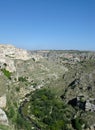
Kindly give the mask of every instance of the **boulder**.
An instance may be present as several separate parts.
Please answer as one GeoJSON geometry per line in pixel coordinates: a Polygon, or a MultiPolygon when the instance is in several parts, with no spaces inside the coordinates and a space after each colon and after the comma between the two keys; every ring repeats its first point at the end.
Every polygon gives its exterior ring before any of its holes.
{"type": "Polygon", "coordinates": [[[1,108],[0,111],[0,124],[4,125],[8,125],[8,119],[6,114],[1,108]]]}
{"type": "Polygon", "coordinates": [[[6,95],[4,95],[0,97],[0,108],[5,108],[6,106],[6,95]]]}

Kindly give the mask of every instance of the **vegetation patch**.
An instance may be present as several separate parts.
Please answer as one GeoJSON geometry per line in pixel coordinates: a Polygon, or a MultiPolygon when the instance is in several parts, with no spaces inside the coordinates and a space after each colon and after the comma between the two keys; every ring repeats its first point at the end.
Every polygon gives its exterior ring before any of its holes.
{"type": "Polygon", "coordinates": [[[27,82],[28,80],[27,81],[26,77],[19,77],[18,80],[22,82],[27,82]]]}
{"type": "Polygon", "coordinates": [[[31,123],[33,121],[34,121],[36,125],[37,126],[42,130],[69,130],[68,126],[71,122],[72,115],[72,111],[69,108],[69,104],[68,106],[63,103],[63,101],[62,101],[55,96],[56,95],[49,90],[47,89],[40,89],[42,90],[38,90],[34,92],[35,93],[31,95],[30,102],[25,104],[23,108],[22,107],[23,111],[23,114],[24,116],[29,118],[31,123]]]}
{"type": "Polygon", "coordinates": [[[82,125],[85,124],[84,120],[82,120],[82,119],[78,117],[74,119],[73,118],[72,123],[73,127],[78,130],[82,130],[82,125]]]}
{"type": "Polygon", "coordinates": [[[5,126],[0,124],[0,130],[10,130],[9,126],[5,126]]]}
{"type": "Polygon", "coordinates": [[[9,71],[5,69],[1,69],[1,70],[8,79],[11,79],[11,72],[9,72],[9,71]]]}

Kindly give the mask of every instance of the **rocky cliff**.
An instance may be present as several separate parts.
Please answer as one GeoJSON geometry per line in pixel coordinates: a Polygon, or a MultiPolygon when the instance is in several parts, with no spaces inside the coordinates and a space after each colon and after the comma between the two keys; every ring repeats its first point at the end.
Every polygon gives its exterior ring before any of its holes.
{"type": "Polygon", "coordinates": [[[10,71],[11,72],[16,71],[16,68],[14,64],[14,59],[25,60],[29,60],[31,58],[26,50],[20,49],[17,48],[11,45],[6,45],[0,44],[0,63],[3,64],[1,65],[6,64],[6,69],[10,71]]]}

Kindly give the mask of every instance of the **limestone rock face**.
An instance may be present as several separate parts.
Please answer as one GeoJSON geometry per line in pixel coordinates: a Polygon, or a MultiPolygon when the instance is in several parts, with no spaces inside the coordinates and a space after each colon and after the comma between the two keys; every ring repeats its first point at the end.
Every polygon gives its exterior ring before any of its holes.
{"type": "Polygon", "coordinates": [[[7,64],[6,69],[10,71],[11,72],[15,72],[16,70],[16,68],[14,64],[14,60],[10,59],[11,58],[2,57],[1,56],[0,61],[2,67],[0,68],[3,68],[5,63],[7,64]]]}
{"type": "Polygon", "coordinates": [[[17,48],[11,45],[2,45],[1,43],[0,48],[0,57],[8,57],[12,59],[17,59],[26,60],[30,59],[30,56],[29,56],[27,51],[22,49],[17,48]]]}
{"type": "Polygon", "coordinates": [[[26,50],[20,49],[15,47],[11,45],[6,45],[0,44],[0,63],[4,64],[5,62],[7,64],[6,69],[10,71],[11,72],[17,71],[16,70],[16,68],[14,64],[14,59],[25,60],[29,60],[31,58],[26,50]]]}

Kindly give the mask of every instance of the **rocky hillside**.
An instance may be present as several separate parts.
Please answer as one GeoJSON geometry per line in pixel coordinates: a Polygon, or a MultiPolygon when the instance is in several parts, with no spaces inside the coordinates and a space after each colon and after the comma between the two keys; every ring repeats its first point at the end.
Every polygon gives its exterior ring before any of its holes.
{"type": "Polygon", "coordinates": [[[68,51],[64,50],[64,51],[60,50],[56,51],[56,50],[33,51],[29,51],[17,48],[11,45],[0,44],[0,129],[3,130],[44,130],[94,130],[95,128],[95,52],[87,51],[82,51],[72,50],[68,51]]]}

